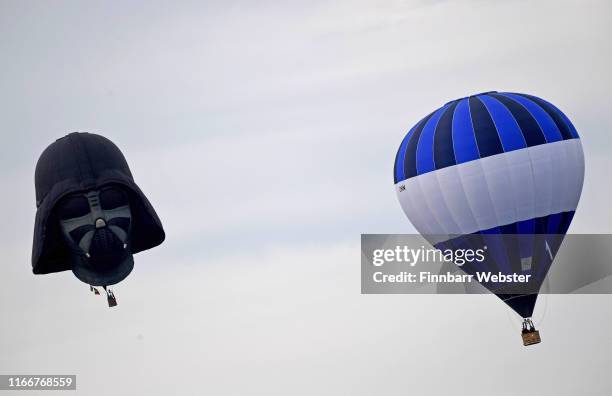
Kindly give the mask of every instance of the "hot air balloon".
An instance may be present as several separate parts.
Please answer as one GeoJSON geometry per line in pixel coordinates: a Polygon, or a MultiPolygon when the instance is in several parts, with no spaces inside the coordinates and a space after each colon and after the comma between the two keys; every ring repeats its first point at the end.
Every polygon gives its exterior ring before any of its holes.
{"type": "Polygon", "coordinates": [[[489,248],[486,262],[464,264],[461,269],[470,274],[485,270],[509,274],[531,274],[529,289],[526,293],[509,292],[496,284],[483,284],[523,318],[522,335],[524,346],[540,342],[540,337],[531,320],[539,288],[544,280],[573,218],[581,193],[584,175],[584,156],[579,135],[569,119],[554,105],[540,98],[526,94],[491,91],[451,101],[420,120],[405,136],[396,155],[394,170],[395,188],[403,210],[416,229],[437,249],[465,247],[478,241],[489,248]]]}
{"type": "Polygon", "coordinates": [[[73,132],[55,141],[44,150],[37,163],[35,172],[36,212],[32,250],[32,265],[34,274],[45,274],[71,270],[80,281],[88,284],[91,291],[98,295],[97,285],[106,291],[109,308],[117,305],[116,297],[110,287],[124,280],[131,272],[134,266],[133,254],[158,246],[165,240],[165,233],[160,220],[152,205],[136,184],[124,155],[114,143],[101,135],[83,132],[73,132]]]}

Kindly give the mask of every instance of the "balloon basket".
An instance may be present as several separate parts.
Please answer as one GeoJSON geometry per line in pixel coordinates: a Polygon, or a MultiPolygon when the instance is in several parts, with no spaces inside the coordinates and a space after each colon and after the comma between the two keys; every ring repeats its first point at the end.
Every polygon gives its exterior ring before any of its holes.
{"type": "Polygon", "coordinates": [[[540,343],[541,341],[540,334],[539,336],[539,331],[535,330],[532,331],[524,333],[521,334],[523,341],[523,346],[527,346],[540,343]]]}
{"type": "Polygon", "coordinates": [[[527,346],[540,343],[541,342],[541,338],[538,330],[536,330],[534,325],[531,319],[526,318],[523,322],[523,326],[521,334],[524,346],[527,346]]]}

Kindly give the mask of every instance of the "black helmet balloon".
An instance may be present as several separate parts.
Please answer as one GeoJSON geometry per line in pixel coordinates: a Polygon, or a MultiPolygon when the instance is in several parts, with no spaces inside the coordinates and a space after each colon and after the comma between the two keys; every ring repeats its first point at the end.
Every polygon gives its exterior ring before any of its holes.
{"type": "Polygon", "coordinates": [[[75,132],[57,140],[44,150],[36,164],[35,179],[36,201],[37,210],[34,231],[32,261],[34,275],[71,270],[80,280],[93,286],[106,286],[118,283],[129,275],[133,267],[133,254],[157,246],[163,242],[165,235],[161,222],[152,206],[135,182],[125,158],[119,149],[109,139],[96,134],[75,132]]]}

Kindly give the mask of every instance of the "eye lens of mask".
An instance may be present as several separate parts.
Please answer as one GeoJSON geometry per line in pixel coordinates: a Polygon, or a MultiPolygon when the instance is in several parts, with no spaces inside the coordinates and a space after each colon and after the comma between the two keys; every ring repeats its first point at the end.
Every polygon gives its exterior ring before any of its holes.
{"type": "Polygon", "coordinates": [[[89,206],[88,202],[86,198],[80,195],[76,195],[74,196],[69,196],[61,200],[57,207],[57,214],[60,219],[69,219],[83,216],[89,213],[89,206]]]}
{"type": "Polygon", "coordinates": [[[108,210],[127,205],[128,203],[128,198],[125,192],[119,187],[112,186],[104,189],[99,193],[101,207],[106,210],[108,210]]]}

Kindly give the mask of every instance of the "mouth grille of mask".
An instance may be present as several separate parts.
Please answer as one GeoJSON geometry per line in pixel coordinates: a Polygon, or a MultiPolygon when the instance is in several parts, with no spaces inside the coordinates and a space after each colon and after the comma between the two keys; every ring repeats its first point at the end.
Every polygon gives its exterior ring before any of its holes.
{"type": "Polygon", "coordinates": [[[70,238],[78,243],[82,240],[82,239],[87,233],[95,230],[95,226],[91,225],[87,224],[89,225],[84,225],[77,228],[69,232],[70,238]]]}
{"type": "Polygon", "coordinates": [[[91,242],[90,251],[90,258],[89,263],[92,268],[99,271],[105,271],[113,268],[120,261],[121,261],[125,253],[122,241],[108,228],[103,228],[95,231],[94,235],[91,242]]]}

